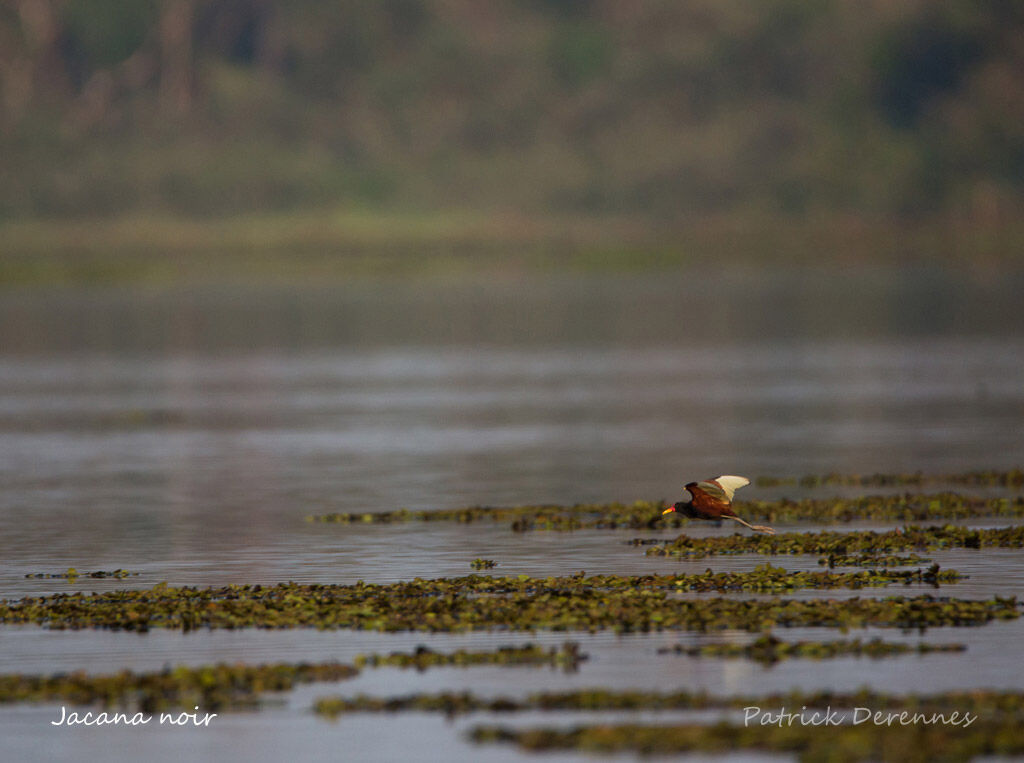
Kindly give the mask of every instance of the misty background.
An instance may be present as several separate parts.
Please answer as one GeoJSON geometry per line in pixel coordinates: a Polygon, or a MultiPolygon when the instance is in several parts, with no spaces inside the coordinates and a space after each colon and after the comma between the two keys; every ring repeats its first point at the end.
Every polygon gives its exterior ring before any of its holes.
{"type": "Polygon", "coordinates": [[[531,0],[399,0],[331,2],[248,0],[6,0],[0,8],[0,214],[4,282],[178,278],[183,272],[145,260],[145,255],[213,253],[224,262],[219,277],[246,268],[269,274],[304,272],[317,276],[463,258],[563,265],[675,265],[701,259],[780,262],[935,260],[996,264],[1019,259],[1024,171],[1024,9],[1010,0],[963,2],[818,0],[814,2],[531,0]]]}

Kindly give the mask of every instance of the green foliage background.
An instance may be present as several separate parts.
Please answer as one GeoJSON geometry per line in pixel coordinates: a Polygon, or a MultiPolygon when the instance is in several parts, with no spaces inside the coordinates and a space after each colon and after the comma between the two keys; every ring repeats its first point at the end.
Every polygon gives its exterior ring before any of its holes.
{"type": "Polygon", "coordinates": [[[924,0],[630,0],[351,0],[344,2],[245,0],[29,0],[0,8],[3,103],[0,121],[0,219],[108,216],[145,212],[201,217],[325,207],[408,209],[515,209],[530,215],[615,215],[677,221],[712,215],[844,216],[910,220],[957,217],[971,224],[997,225],[1019,213],[1024,192],[1024,5],[1010,0],[935,3],[924,0]],[[40,32],[26,8],[49,11],[48,33],[40,32]],[[177,18],[187,31],[175,42],[166,31],[177,18]],[[184,97],[167,96],[175,77],[186,85],[184,97]]]}

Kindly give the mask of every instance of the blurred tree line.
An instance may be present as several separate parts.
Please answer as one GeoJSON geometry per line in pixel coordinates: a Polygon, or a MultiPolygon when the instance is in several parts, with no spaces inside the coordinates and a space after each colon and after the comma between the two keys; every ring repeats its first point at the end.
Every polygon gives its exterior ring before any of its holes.
{"type": "Polygon", "coordinates": [[[922,217],[953,214],[988,223],[1017,214],[1024,196],[1024,5],[1017,0],[687,0],[137,0],[0,0],[0,216],[108,215],[141,210],[203,215],[341,204],[398,208],[509,207],[539,213],[631,214],[678,219],[711,213],[922,217]]]}

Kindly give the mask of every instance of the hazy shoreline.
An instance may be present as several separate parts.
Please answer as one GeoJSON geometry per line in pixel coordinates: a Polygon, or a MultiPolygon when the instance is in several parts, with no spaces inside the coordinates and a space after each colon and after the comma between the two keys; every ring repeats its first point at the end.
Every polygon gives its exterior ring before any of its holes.
{"type": "Polygon", "coordinates": [[[670,222],[633,217],[537,217],[514,212],[395,212],[360,210],[320,210],[297,213],[250,215],[204,219],[136,214],[104,219],[35,219],[0,222],[0,287],[14,286],[136,283],[167,284],[215,281],[329,281],[358,276],[587,271],[634,271],[710,267],[772,267],[931,266],[961,268],[983,273],[1020,268],[1024,241],[1024,222],[992,225],[942,219],[927,221],[867,220],[835,216],[804,220],[782,218],[721,216],[685,222],[670,222]]]}

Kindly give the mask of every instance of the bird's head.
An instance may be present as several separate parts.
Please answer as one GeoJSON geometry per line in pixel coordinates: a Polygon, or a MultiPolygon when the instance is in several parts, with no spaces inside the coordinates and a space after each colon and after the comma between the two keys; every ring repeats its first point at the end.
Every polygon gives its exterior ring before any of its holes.
{"type": "Polygon", "coordinates": [[[662,511],[662,516],[669,513],[676,512],[680,504],[677,502],[662,511]]]}

